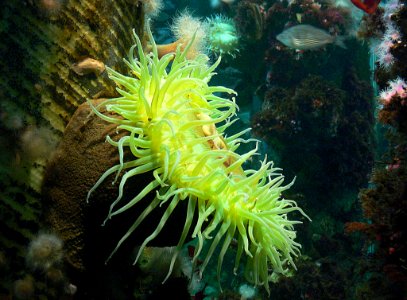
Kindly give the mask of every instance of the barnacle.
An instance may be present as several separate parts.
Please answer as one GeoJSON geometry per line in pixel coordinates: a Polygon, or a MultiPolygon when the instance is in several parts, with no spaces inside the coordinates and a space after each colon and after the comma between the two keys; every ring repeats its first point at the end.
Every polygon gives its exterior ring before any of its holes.
{"type": "Polygon", "coordinates": [[[106,220],[123,212],[140,202],[147,194],[155,192],[156,196],[136,219],[131,227],[118,243],[112,254],[154,209],[163,204],[166,208],[158,225],[140,246],[136,261],[140,258],[143,250],[162,230],[174,209],[182,201],[188,201],[184,226],[172,258],[167,279],[191,229],[193,238],[198,238],[193,261],[203,254],[203,263],[199,266],[201,275],[215,251],[220,246],[217,271],[219,276],[225,254],[235,237],[238,243],[235,261],[235,273],[240,263],[243,252],[247,257],[246,276],[255,284],[268,286],[270,268],[276,273],[286,273],[290,266],[295,268],[293,257],[299,255],[300,244],[294,241],[296,234],[293,225],[301,222],[288,219],[287,214],[293,211],[303,212],[294,201],[283,199],[280,194],[292,185],[283,185],[283,177],[271,162],[263,161],[259,170],[244,170],[242,165],[256,153],[257,147],[246,154],[240,155],[234,152],[244,140],[240,137],[250,129],[227,137],[224,132],[232,123],[237,107],[233,100],[222,98],[218,93],[236,94],[233,90],[220,86],[207,85],[220,61],[220,57],[212,66],[208,65],[208,57],[201,54],[189,60],[186,56],[193,42],[193,38],[185,48],[178,47],[175,52],[158,57],[157,48],[149,28],[147,29],[152,51],[149,55],[144,53],[139,38],[134,32],[136,43],[130,50],[128,60],[124,61],[130,69],[131,76],[126,76],[107,67],[108,74],[117,84],[120,97],[106,100],[100,105],[117,114],[117,118],[104,115],[97,110],[101,106],[93,107],[94,113],[129,133],[116,142],[107,137],[110,143],[118,148],[120,163],[107,170],[89,192],[89,196],[109,175],[126,170],[120,181],[118,196],[111,206],[106,220]],[[120,206],[124,187],[128,179],[151,171],[155,178],[127,203],[120,206]],[[129,149],[134,157],[132,161],[124,161],[124,148],[129,149]],[[209,250],[203,251],[204,241],[210,242],[209,250]],[[137,47],[139,59],[135,58],[134,51],[137,47]],[[197,218],[194,225],[194,214],[197,218]]]}

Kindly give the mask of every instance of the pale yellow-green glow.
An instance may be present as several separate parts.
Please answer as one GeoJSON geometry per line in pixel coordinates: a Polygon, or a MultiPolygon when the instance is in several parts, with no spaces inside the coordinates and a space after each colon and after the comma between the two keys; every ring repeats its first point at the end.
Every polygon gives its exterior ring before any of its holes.
{"type": "Polygon", "coordinates": [[[240,138],[247,130],[229,137],[223,133],[233,122],[237,108],[235,101],[220,97],[219,93],[235,95],[233,90],[220,86],[212,86],[208,84],[220,60],[209,66],[206,55],[200,55],[191,60],[186,58],[187,48],[166,55],[159,59],[154,41],[148,28],[153,51],[144,55],[139,38],[135,35],[137,43],[130,50],[126,63],[130,69],[130,75],[122,75],[108,68],[109,75],[116,83],[121,97],[107,100],[101,105],[124,118],[108,117],[93,109],[102,118],[129,132],[117,142],[107,140],[119,150],[120,164],[107,170],[91,190],[89,196],[109,175],[126,170],[120,182],[118,198],[111,205],[107,220],[135,205],[149,193],[156,193],[156,197],[144,211],[138,216],[133,225],[119,242],[114,252],[150,213],[159,205],[167,205],[160,222],[141,246],[136,261],[147,244],[157,236],[180,201],[188,201],[184,227],[174,254],[169,272],[169,276],[175,261],[191,229],[192,236],[198,240],[194,261],[203,254],[203,261],[199,271],[203,272],[216,248],[220,247],[218,262],[218,278],[224,256],[233,239],[237,239],[238,246],[235,262],[235,272],[244,253],[247,257],[246,275],[255,285],[264,285],[267,290],[271,270],[278,273],[286,273],[290,266],[295,268],[293,257],[299,255],[300,245],[294,241],[296,234],[293,225],[301,222],[289,220],[286,215],[293,211],[300,211],[295,202],[281,198],[281,193],[292,184],[283,186],[283,177],[271,162],[263,161],[259,170],[243,170],[242,164],[256,154],[257,148],[241,156],[234,152],[244,140],[240,138]],[[151,171],[155,179],[128,203],[121,203],[123,188],[128,178],[151,171]],[[124,162],[124,148],[130,148],[135,160],[124,162]],[[210,243],[208,251],[201,254],[205,240],[210,243]],[[137,48],[139,59],[135,59],[133,51],[137,48]],[[193,215],[197,215],[197,222],[193,224],[193,215]]]}

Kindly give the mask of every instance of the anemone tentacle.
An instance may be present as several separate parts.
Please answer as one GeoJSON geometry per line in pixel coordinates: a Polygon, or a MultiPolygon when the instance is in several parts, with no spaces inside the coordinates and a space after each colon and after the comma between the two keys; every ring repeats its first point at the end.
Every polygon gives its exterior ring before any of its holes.
{"type": "Polygon", "coordinates": [[[118,195],[111,205],[106,221],[135,205],[150,193],[156,193],[155,197],[139,216],[118,243],[111,255],[113,255],[125,240],[156,207],[165,205],[166,209],[158,225],[141,245],[135,263],[144,247],[159,234],[180,201],[188,201],[185,223],[171,261],[167,279],[170,275],[176,259],[190,231],[197,240],[193,261],[202,254],[204,241],[212,240],[205,254],[203,263],[200,267],[201,274],[207,266],[216,249],[220,248],[217,270],[219,279],[224,257],[233,239],[237,237],[237,251],[234,268],[235,274],[244,253],[247,258],[245,275],[256,285],[264,285],[268,292],[269,270],[280,273],[286,273],[289,267],[295,267],[293,258],[299,255],[301,245],[295,241],[296,235],[294,225],[301,222],[288,220],[287,214],[296,211],[305,215],[295,202],[284,198],[280,195],[294,183],[283,185],[284,178],[279,169],[274,167],[272,162],[262,161],[259,170],[243,169],[243,164],[257,155],[258,141],[251,139],[245,141],[242,137],[249,129],[227,137],[224,131],[234,122],[237,109],[233,90],[220,86],[210,86],[209,82],[220,60],[209,66],[206,55],[199,55],[192,59],[187,58],[188,44],[182,51],[179,46],[176,51],[158,58],[156,46],[149,28],[147,27],[152,53],[144,54],[139,37],[133,31],[136,43],[129,51],[129,58],[124,60],[130,71],[128,76],[107,68],[110,78],[116,82],[119,97],[107,100],[92,109],[102,119],[115,124],[127,134],[117,142],[107,137],[109,143],[119,149],[119,164],[107,170],[89,192],[88,197],[109,175],[126,171],[121,178],[118,195]],[[122,204],[124,188],[129,178],[152,171],[153,179],[147,186],[127,203],[122,204]],[[234,152],[240,144],[256,141],[256,147],[242,156],[234,152]],[[124,152],[127,147],[135,158],[124,162],[124,152]],[[106,116],[98,111],[103,107],[119,117],[106,116]],[[227,93],[231,99],[222,98],[227,93]],[[193,225],[194,215],[197,219],[193,225]]]}

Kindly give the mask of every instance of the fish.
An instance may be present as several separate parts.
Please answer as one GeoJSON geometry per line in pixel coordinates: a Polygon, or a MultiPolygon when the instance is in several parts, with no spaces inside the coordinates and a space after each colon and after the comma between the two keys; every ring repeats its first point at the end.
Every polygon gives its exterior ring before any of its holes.
{"type": "Polygon", "coordinates": [[[351,0],[351,1],[355,6],[369,14],[373,14],[376,10],[381,1],[382,0],[365,0],[363,1],[359,0],[351,0]]]}
{"type": "Polygon", "coordinates": [[[289,28],[285,30],[276,36],[276,39],[282,43],[286,46],[292,49],[303,50],[312,50],[321,48],[329,44],[333,43],[338,46],[346,49],[346,45],[343,43],[345,36],[336,36],[330,35],[327,31],[310,25],[304,24],[302,25],[297,25],[289,28]]]}

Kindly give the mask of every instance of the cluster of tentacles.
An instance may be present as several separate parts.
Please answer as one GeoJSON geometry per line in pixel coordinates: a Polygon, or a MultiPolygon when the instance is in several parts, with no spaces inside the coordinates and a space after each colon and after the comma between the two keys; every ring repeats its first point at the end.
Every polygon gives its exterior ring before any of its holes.
{"type": "Polygon", "coordinates": [[[256,285],[265,285],[267,291],[271,271],[284,274],[290,266],[295,268],[293,258],[299,254],[300,244],[294,241],[296,234],[293,225],[301,222],[287,219],[287,214],[293,211],[303,212],[294,201],[282,198],[280,194],[292,184],[282,185],[283,177],[271,162],[263,161],[259,170],[243,169],[242,165],[256,154],[257,148],[243,155],[235,153],[241,142],[248,142],[240,137],[250,129],[231,136],[226,136],[225,131],[233,122],[237,106],[234,101],[220,97],[221,93],[236,94],[233,90],[220,86],[207,85],[221,59],[209,66],[206,55],[199,55],[193,59],[187,59],[186,54],[193,40],[182,51],[180,46],[175,53],[170,53],[158,58],[157,48],[149,28],[147,28],[153,52],[145,55],[138,37],[134,32],[136,43],[130,50],[128,58],[125,62],[131,70],[128,77],[108,68],[109,75],[117,84],[120,97],[107,100],[92,110],[102,118],[118,125],[118,129],[129,132],[117,142],[107,137],[108,141],[119,149],[120,163],[106,171],[90,191],[89,196],[110,175],[124,173],[121,179],[118,196],[111,206],[107,219],[117,215],[135,205],[149,193],[157,194],[148,206],[135,220],[132,226],[119,242],[113,253],[153,210],[159,206],[166,205],[166,209],[158,225],[141,245],[136,262],[146,245],[158,235],[180,201],[188,201],[184,227],[175,251],[167,278],[171,273],[176,258],[184,244],[188,234],[192,229],[192,237],[197,238],[194,261],[205,252],[203,262],[199,267],[202,273],[216,249],[220,247],[218,258],[218,278],[225,254],[233,239],[237,240],[237,252],[235,262],[235,272],[239,266],[243,252],[247,255],[246,276],[256,285]],[[133,199],[119,207],[125,185],[129,177],[151,172],[155,178],[133,199]],[[118,114],[117,118],[107,116],[99,112],[100,106],[118,114]],[[128,147],[135,159],[124,162],[124,151],[128,147]],[[205,240],[211,243],[207,250],[202,251],[205,240]],[[192,224],[197,213],[197,223],[192,224]],[[136,47],[139,59],[135,58],[136,47]]]}

